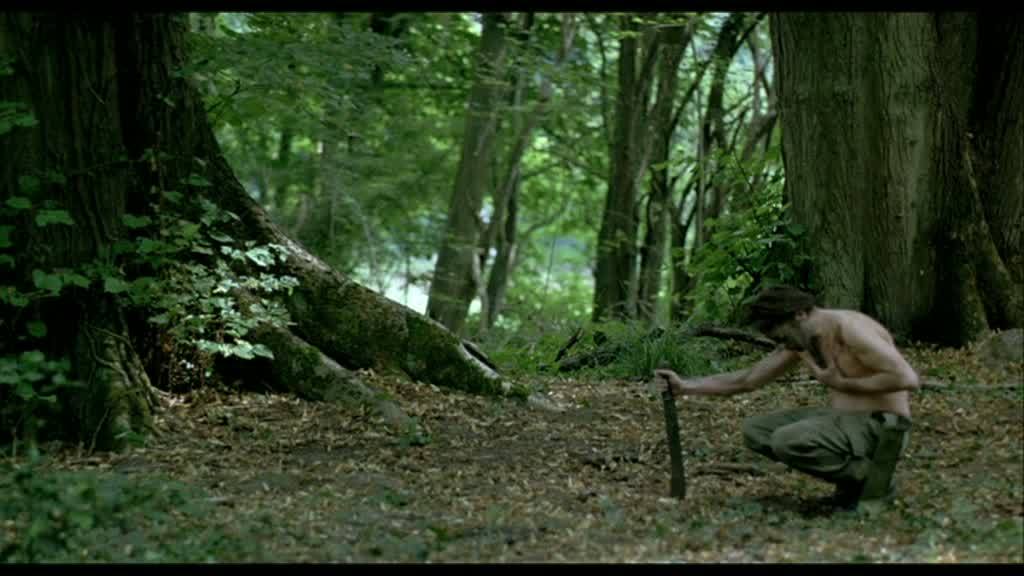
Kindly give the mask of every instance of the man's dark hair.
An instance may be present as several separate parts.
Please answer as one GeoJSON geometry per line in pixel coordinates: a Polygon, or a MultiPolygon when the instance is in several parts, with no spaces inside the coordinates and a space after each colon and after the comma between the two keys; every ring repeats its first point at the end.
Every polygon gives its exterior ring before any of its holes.
{"type": "Polygon", "coordinates": [[[780,285],[767,288],[761,291],[749,305],[746,322],[759,331],[766,332],[778,325],[792,319],[796,313],[811,310],[815,305],[815,300],[813,295],[793,287],[784,285],[780,285]]]}

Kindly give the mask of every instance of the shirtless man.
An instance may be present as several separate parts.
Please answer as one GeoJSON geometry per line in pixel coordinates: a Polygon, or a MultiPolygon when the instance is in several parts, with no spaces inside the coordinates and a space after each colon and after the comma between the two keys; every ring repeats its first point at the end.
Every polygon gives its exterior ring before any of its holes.
{"type": "Polygon", "coordinates": [[[746,370],[684,380],[671,370],[655,370],[655,381],[661,391],[669,384],[676,395],[729,395],[752,391],[776,379],[802,361],[818,381],[830,389],[830,407],[797,408],[751,417],[742,424],[746,446],[756,452],[836,485],[835,504],[844,507],[855,506],[858,500],[886,497],[892,494],[891,476],[896,453],[905,451],[910,423],[909,391],[919,389],[919,377],[898,351],[888,330],[868,316],[853,310],[818,308],[811,295],[791,287],[774,287],[761,292],[750,307],[749,320],[759,330],[782,345],[773,352],[746,370]],[[881,457],[873,462],[881,438],[886,430],[896,430],[898,446],[890,458],[881,457]],[[879,494],[861,494],[870,475],[879,475],[886,485],[879,494]]]}

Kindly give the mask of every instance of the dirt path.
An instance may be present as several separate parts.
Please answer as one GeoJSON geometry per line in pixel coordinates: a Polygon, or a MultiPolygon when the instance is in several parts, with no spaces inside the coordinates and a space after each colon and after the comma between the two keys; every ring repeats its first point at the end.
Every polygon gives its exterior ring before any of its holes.
{"type": "Polygon", "coordinates": [[[414,562],[546,562],[1021,561],[1024,412],[1021,389],[924,391],[914,396],[915,428],[907,457],[898,470],[899,499],[885,510],[834,513],[814,503],[831,492],[827,485],[766,461],[743,448],[738,425],[743,416],[783,407],[821,404],[825,399],[820,387],[782,383],[749,395],[721,400],[686,399],[679,405],[689,488],[685,502],[668,499],[669,463],[660,404],[635,383],[554,380],[548,383],[549,395],[569,408],[559,413],[406,383],[378,382],[430,431],[432,441],[419,447],[389,435],[375,418],[331,406],[258,395],[180,399],[159,418],[163,434],[147,447],[112,457],[62,458],[61,468],[96,468],[131,476],[163,475],[201,488],[212,512],[182,521],[216,525],[255,543],[244,559],[273,561],[414,562]]]}

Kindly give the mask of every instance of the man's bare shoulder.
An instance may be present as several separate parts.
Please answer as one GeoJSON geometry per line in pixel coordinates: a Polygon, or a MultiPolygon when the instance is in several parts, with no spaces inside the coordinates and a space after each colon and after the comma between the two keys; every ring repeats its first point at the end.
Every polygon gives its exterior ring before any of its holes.
{"type": "Polygon", "coordinates": [[[840,332],[852,330],[857,330],[864,334],[874,334],[880,337],[890,344],[894,344],[894,340],[891,334],[882,324],[872,317],[858,310],[846,309],[838,309],[833,311],[840,320],[839,327],[840,332]]]}

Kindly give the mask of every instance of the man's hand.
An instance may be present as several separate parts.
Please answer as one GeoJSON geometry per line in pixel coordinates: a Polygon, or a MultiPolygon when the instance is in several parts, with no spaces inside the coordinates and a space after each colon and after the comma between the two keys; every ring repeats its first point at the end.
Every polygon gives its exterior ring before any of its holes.
{"type": "Polygon", "coordinates": [[[656,369],[654,372],[654,378],[653,383],[658,394],[663,393],[670,385],[673,395],[681,395],[686,393],[683,380],[673,370],[663,369],[656,369]]]}
{"type": "Polygon", "coordinates": [[[834,359],[824,370],[818,366],[816,362],[811,362],[810,367],[815,378],[830,388],[842,391],[845,387],[845,379],[843,375],[837,367],[837,364],[834,359]]]}

